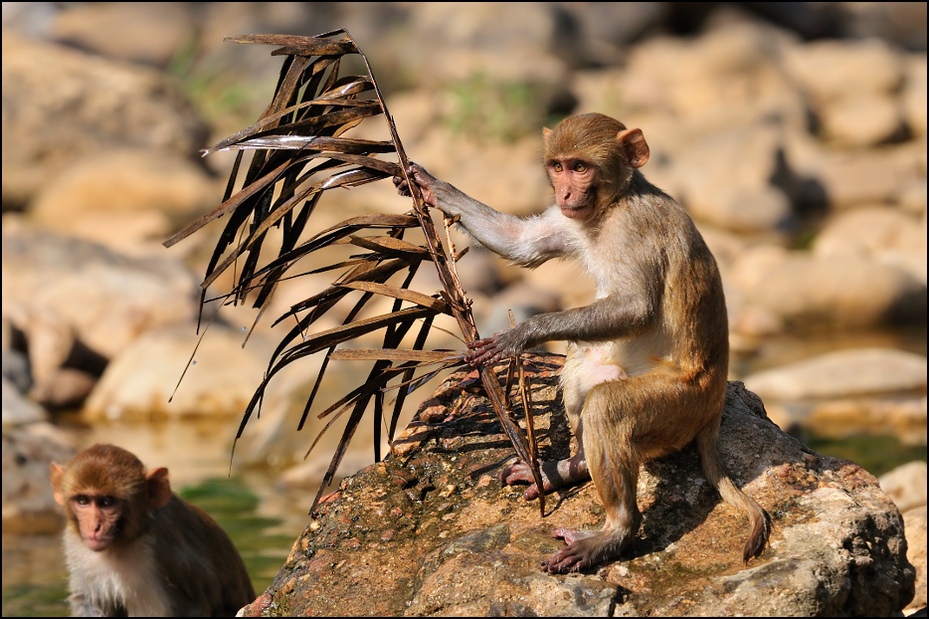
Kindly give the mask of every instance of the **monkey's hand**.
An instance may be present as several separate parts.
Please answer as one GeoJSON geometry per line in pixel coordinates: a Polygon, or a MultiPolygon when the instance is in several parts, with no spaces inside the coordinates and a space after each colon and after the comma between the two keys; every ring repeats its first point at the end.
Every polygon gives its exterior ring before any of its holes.
{"type": "Polygon", "coordinates": [[[465,356],[465,361],[473,367],[476,367],[488,363],[494,363],[503,358],[503,354],[497,344],[497,340],[493,337],[478,339],[468,344],[469,351],[465,356]]]}
{"type": "MultiPolygon", "coordinates": [[[[410,183],[416,184],[422,195],[424,203],[429,207],[438,208],[448,217],[463,216],[469,214],[474,216],[478,213],[494,212],[490,208],[471,198],[449,183],[437,179],[418,164],[411,162],[406,169],[406,177],[396,175],[393,180],[399,194],[405,196],[411,196],[410,183]]],[[[470,230],[465,222],[460,223],[470,230]]],[[[487,217],[486,213],[480,217],[487,217]]]]}
{"type": "Polygon", "coordinates": [[[407,176],[396,176],[392,178],[399,195],[406,196],[411,196],[410,180],[419,187],[425,203],[428,207],[438,208],[436,195],[433,189],[438,180],[430,174],[420,165],[411,161],[406,170],[407,176]]]}
{"type": "Polygon", "coordinates": [[[527,343],[522,329],[517,327],[496,334],[490,337],[480,339],[468,344],[469,351],[465,356],[465,360],[474,367],[484,364],[497,362],[503,359],[514,358],[524,350],[527,343]]]}

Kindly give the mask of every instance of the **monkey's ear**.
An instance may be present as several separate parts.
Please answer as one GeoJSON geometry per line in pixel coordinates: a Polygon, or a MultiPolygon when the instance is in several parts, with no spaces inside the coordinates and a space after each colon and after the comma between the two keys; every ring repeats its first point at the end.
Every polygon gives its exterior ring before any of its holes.
{"type": "Polygon", "coordinates": [[[552,130],[547,127],[543,127],[542,129],[543,137],[543,143],[548,144],[550,138],[553,132],[552,130]]]}
{"type": "Polygon", "coordinates": [[[634,129],[626,129],[617,133],[617,139],[624,151],[628,165],[633,168],[638,168],[643,166],[648,161],[650,154],[650,150],[646,142],[641,129],[636,128],[634,129]]]}
{"type": "Polygon", "coordinates": [[[146,476],[146,482],[148,489],[149,502],[152,509],[156,509],[162,507],[168,503],[171,498],[172,493],[167,468],[161,467],[149,472],[146,476]]]}
{"type": "Polygon", "coordinates": [[[61,488],[61,479],[64,472],[64,467],[54,462],[51,462],[50,469],[50,478],[53,491],[54,500],[61,506],[64,506],[66,502],[66,498],[61,488]]]}

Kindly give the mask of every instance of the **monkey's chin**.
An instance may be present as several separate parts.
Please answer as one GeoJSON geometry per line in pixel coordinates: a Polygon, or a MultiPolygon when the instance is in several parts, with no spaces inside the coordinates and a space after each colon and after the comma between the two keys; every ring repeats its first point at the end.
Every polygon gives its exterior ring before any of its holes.
{"type": "Polygon", "coordinates": [[[589,219],[592,211],[590,207],[585,205],[585,206],[572,207],[566,206],[560,206],[561,213],[566,217],[570,219],[576,219],[585,220],[589,219]]]}

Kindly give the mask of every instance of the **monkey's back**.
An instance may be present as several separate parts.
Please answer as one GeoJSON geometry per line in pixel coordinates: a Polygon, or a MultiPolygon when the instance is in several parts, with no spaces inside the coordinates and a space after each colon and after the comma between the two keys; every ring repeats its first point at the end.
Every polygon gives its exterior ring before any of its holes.
{"type": "Polygon", "coordinates": [[[244,606],[255,599],[254,590],[242,558],[226,533],[208,514],[198,507],[174,495],[169,503],[161,508],[169,518],[156,518],[155,522],[158,527],[159,551],[176,556],[164,560],[175,562],[184,568],[177,571],[171,585],[178,608],[174,616],[233,616],[244,606]],[[170,523],[167,527],[161,523],[170,523]]]}
{"type": "MultiPolygon", "coordinates": [[[[622,228],[622,233],[609,231],[622,239],[625,247],[619,248],[626,267],[636,276],[643,274],[649,279],[649,294],[654,300],[655,321],[651,331],[639,336],[663,343],[665,347],[656,349],[685,376],[699,377],[707,388],[714,389],[722,398],[725,387],[729,353],[727,309],[721,277],[716,260],[686,209],[670,196],[651,184],[638,171],[634,176],[627,205],[610,216],[604,225],[622,228]]],[[[622,287],[621,279],[612,285],[622,287]]]]}

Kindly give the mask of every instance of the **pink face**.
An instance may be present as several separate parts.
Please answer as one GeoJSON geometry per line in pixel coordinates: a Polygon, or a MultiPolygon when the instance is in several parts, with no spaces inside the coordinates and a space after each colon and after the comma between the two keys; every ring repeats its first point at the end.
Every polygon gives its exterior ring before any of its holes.
{"type": "Polygon", "coordinates": [[[582,221],[588,221],[593,217],[596,203],[596,187],[597,173],[596,168],[585,161],[578,159],[564,159],[549,161],[546,168],[554,190],[556,203],[565,217],[582,221]]]}
{"type": "Polygon", "coordinates": [[[119,523],[123,510],[122,502],[115,497],[106,495],[82,494],[76,494],[70,498],[70,507],[77,521],[81,537],[89,549],[96,551],[106,550],[115,540],[119,532],[119,523]]]}

